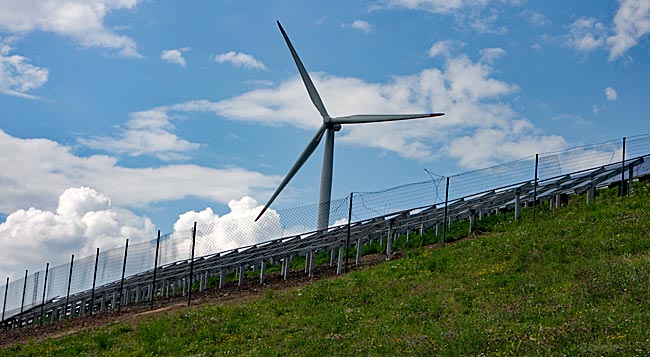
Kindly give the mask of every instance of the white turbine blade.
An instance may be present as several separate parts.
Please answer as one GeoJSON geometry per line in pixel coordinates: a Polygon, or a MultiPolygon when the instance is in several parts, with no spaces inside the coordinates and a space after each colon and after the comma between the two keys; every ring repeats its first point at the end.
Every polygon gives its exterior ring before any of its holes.
{"type": "Polygon", "coordinates": [[[285,31],[279,21],[276,21],[284,38],[289,48],[293,58],[298,68],[300,74],[310,97],[312,102],[320,113],[322,117],[329,117],[328,113],[313,83],[300,59],[295,49],[289,39],[285,31]]]}
{"type": "Polygon", "coordinates": [[[307,160],[313,153],[318,146],[324,134],[327,129],[327,125],[323,124],[319,129],[300,155],[285,177],[280,184],[263,209],[255,220],[256,221],[261,217],[271,204],[277,197],[284,188],[290,181],[300,169],[307,160]]]}
{"type": "Polygon", "coordinates": [[[368,123],[383,122],[405,120],[421,118],[434,117],[441,116],[445,113],[425,113],[423,114],[412,114],[376,115],[368,114],[370,115],[355,115],[340,117],[332,118],[331,122],[335,124],[355,124],[368,123]]]}

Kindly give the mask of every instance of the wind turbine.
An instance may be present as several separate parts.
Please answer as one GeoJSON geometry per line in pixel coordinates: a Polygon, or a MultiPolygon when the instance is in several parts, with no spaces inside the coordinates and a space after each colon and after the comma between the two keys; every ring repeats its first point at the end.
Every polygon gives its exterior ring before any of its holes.
{"type": "Polygon", "coordinates": [[[282,181],[256,219],[259,219],[317,148],[323,136],[326,135],[321,175],[318,217],[318,230],[328,229],[329,223],[333,164],[334,142],[335,132],[341,130],[342,124],[358,124],[394,121],[441,116],[445,113],[405,114],[366,114],[337,117],[330,117],[310,77],[281,24],[277,21],[278,26],[291,53],[312,102],[322,117],[323,123],[312,138],[282,181]]]}

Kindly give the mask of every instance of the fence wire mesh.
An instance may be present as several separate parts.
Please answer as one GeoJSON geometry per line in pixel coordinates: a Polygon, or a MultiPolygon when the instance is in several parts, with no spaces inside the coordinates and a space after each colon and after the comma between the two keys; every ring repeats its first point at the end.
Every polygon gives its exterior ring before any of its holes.
{"type": "MultiPolygon", "coordinates": [[[[65,299],[68,293],[73,294],[92,289],[95,267],[97,263],[96,287],[120,281],[124,269],[124,276],[128,277],[154,269],[157,239],[142,242],[130,243],[125,264],[125,246],[100,251],[98,258],[94,255],[73,260],[72,271],[69,263],[50,267],[45,280],[45,270],[0,285],[0,299],[7,298],[3,302],[4,320],[41,304],[45,289],[45,301],[65,299]]],[[[594,170],[601,166],[641,157],[650,153],[650,135],[639,135],[633,137],[528,157],[488,168],[463,173],[449,177],[449,197],[450,201],[526,182],[534,182],[537,162],[537,178],[541,181],[584,170],[594,170]]],[[[318,227],[318,214],[323,208],[316,204],[278,210],[269,209],[258,222],[254,221],[257,212],[234,212],[197,225],[194,257],[200,257],[220,253],[282,238],[316,231],[318,227]]],[[[350,196],[329,202],[329,227],[347,224],[351,206],[351,215],[353,223],[401,211],[445,204],[446,177],[431,175],[431,179],[423,182],[413,183],[375,192],[355,192],[350,206],[350,196]]],[[[160,237],[157,268],[189,260],[192,252],[192,229],[178,230],[160,237]]],[[[650,163],[635,167],[636,175],[650,172],[650,163]]]]}

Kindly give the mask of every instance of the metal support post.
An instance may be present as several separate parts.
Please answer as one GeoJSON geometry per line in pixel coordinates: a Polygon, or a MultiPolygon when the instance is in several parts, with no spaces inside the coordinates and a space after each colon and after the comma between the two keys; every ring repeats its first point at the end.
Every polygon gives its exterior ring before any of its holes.
{"type": "Polygon", "coordinates": [[[625,194],[625,177],[624,179],[625,173],[625,166],[626,146],[626,137],[623,137],[622,153],[621,172],[621,180],[620,195],[622,198],[625,194]]]}
{"type": "MultiPolygon", "coordinates": [[[[189,307],[191,302],[192,286],[193,274],[195,249],[196,235],[197,222],[195,220],[194,225],[192,231],[192,239],[191,254],[190,265],[189,278],[187,283],[188,295],[188,301],[187,303],[189,307]]],[[[240,275],[240,280],[242,279],[240,275]]]]}
{"type": "Polygon", "coordinates": [[[337,271],[337,275],[340,274],[341,274],[343,266],[343,253],[344,247],[340,246],[339,245],[338,252],[337,271]]]}
{"type": "Polygon", "coordinates": [[[536,217],[536,205],[537,197],[538,177],[538,176],[539,154],[536,154],[535,159],[535,169],[534,186],[533,207],[533,219],[537,218],[536,217]]]}
{"type": "Polygon", "coordinates": [[[358,238],[356,244],[356,258],[355,260],[356,266],[360,266],[361,264],[361,257],[362,249],[361,238],[358,238]]]}
{"type": "Polygon", "coordinates": [[[476,218],[476,212],[474,208],[470,209],[469,224],[469,234],[470,234],[474,231],[476,218]]]}
{"type": "Polygon", "coordinates": [[[25,270],[24,283],[22,295],[21,305],[19,317],[18,319],[19,327],[22,327],[22,322],[21,322],[24,309],[24,304],[26,289],[27,284],[28,270],[25,270]]]}
{"type": "Polygon", "coordinates": [[[346,241],[345,260],[345,270],[344,270],[347,274],[348,268],[348,252],[350,243],[351,227],[352,214],[353,202],[353,192],[350,193],[349,210],[348,218],[347,231],[346,241]]]}
{"type": "MultiPolygon", "coordinates": [[[[67,308],[68,306],[71,287],[71,283],[72,277],[74,258],[74,254],[72,254],[71,259],[70,266],[68,283],[66,300],[63,312],[65,320],[66,318],[67,320],[67,308]]],[[[71,307],[70,317],[72,317],[72,315],[73,311],[71,307]]]]}
{"type": "Polygon", "coordinates": [[[91,316],[93,314],[95,298],[95,293],[96,281],[98,264],[100,249],[96,247],[96,256],[94,268],[93,281],[91,296],[90,303],[90,312],[91,316]]]}
{"type": "Polygon", "coordinates": [[[515,192],[515,219],[517,222],[520,218],[521,205],[520,198],[520,190],[518,187],[515,192]]]}
{"type": "Polygon", "coordinates": [[[394,222],[392,218],[389,222],[388,232],[387,236],[386,253],[386,260],[390,260],[391,259],[392,251],[392,245],[393,225],[394,222]]]}
{"type": "Polygon", "coordinates": [[[242,286],[243,285],[244,275],[244,265],[240,265],[238,269],[238,286],[242,286]]]}
{"type": "Polygon", "coordinates": [[[156,290],[156,281],[157,271],[159,252],[160,242],[161,236],[161,232],[162,231],[158,230],[155,256],[153,273],[152,284],[150,307],[150,309],[153,309],[154,305],[154,301],[156,290]]]}
{"type": "Polygon", "coordinates": [[[263,259],[262,262],[260,264],[260,284],[263,285],[264,283],[265,276],[266,270],[266,263],[263,259]]]}
{"type": "Polygon", "coordinates": [[[446,180],[446,184],[445,203],[444,210],[443,229],[442,242],[442,246],[444,246],[446,238],[447,226],[448,206],[449,186],[449,177],[447,177],[446,180]]]}
{"type": "Polygon", "coordinates": [[[627,194],[628,196],[632,195],[633,184],[634,174],[634,169],[631,165],[628,169],[628,187],[627,194]]]}
{"type": "Polygon", "coordinates": [[[4,322],[5,316],[6,305],[7,299],[7,295],[9,287],[9,283],[10,279],[11,278],[7,277],[6,282],[4,296],[4,300],[2,314],[2,322],[4,322]]]}
{"type": "Polygon", "coordinates": [[[49,270],[49,261],[46,265],[45,274],[44,284],[43,288],[42,301],[40,312],[40,325],[44,324],[43,323],[43,317],[45,301],[46,297],[47,285],[49,270]]]}
{"type": "Polygon", "coordinates": [[[124,283],[126,267],[127,260],[128,248],[129,239],[126,239],[126,243],[125,248],[123,260],[123,266],[121,279],[119,293],[118,308],[118,312],[121,312],[122,300],[124,283]]]}
{"type": "Polygon", "coordinates": [[[222,268],[220,271],[219,288],[220,289],[222,289],[224,287],[226,278],[226,273],[224,269],[222,268]]]}

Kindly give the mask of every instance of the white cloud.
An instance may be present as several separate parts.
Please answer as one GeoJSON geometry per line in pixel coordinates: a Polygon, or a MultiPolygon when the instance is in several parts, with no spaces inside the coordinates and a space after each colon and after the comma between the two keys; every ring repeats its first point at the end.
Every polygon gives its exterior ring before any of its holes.
{"type": "Polygon", "coordinates": [[[463,26],[468,26],[480,33],[503,34],[509,30],[505,27],[496,25],[501,11],[501,7],[521,5],[522,0],[416,0],[383,0],[375,8],[404,8],[412,10],[419,10],[444,15],[451,15],[455,17],[456,22],[463,26]]]}
{"type": "MultiPolygon", "coordinates": [[[[567,113],[561,113],[551,117],[551,120],[555,121],[568,122],[572,123],[575,125],[584,126],[588,126],[593,124],[585,119],[580,115],[576,115],[567,113]]],[[[592,110],[596,116],[601,109],[596,106],[592,106],[592,110]]]]}
{"type": "Polygon", "coordinates": [[[49,73],[47,69],[30,64],[30,59],[19,55],[9,55],[12,49],[7,42],[0,42],[0,92],[8,95],[17,96],[30,99],[38,98],[28,93],[28,92],[44,85],[48,80],[49,73]]]}
{"type": "Polygon", "coordinates": [[[104,151],[132,156],[150,155],[166,161],[187,159],[186,153],[198,149],[200,145],[180,138],[172,132],[174,128],[168,113],[164,108],[155,108],[145,111],[132,113],[125,129],[123,129],[119,138],[105,136],[88,139],[79,139],[78,142],[91,148],[104,151]]]}
{"type": "Polygon", "coordinates": [[[641,37],[650,34],[650,1],[646,0],[623,0],[614,18],[614,35],[607,38],[607,44],[609,47],[609,60],[612,61],[617,59],[622,56],[625,52],[636,45],[641,37]]]}
{"type": "Polygon", "coordinates": [[[383,2],[389,7],[401,7],[414,10],[423,10],[435,13],[445,14],[468,8],[482,7],[489,4],[489,0],[451,0],[453,1],[445,0],[387,0],[383,2]]]}
{"type": "Polygon", "coordinates": [[[594,116],[598,116],[602,111],[609,108],[611,102],[614,102],[618,100],[618,94],[616,90],[611,87],[606,87],[603,91],[605,95],[607,102],[600,106],[596,105],[592,105],[592,112],[594,116]]]}
{"type": "Polygon", "coordinates": [[[175,231],[191,228],[194,222],[197,222],[197,242],[195,254],[200,256],[264,242],[277,238],[293,234],[300,229],[284,230],[278,212],[269,208],[256,223],[255,219],[263,207],[257,204],[256,200],[248,196],[244,196],[239,200],[232,200],[228,202],[230,212],[222,216],[216,215],[210,207],[198,212],[190,211],[180,215],[174,226],[175,231]]]}
{"type": "MultiPolygon", "coordinates": [[[[405,158],[421,160],[435,160],[437,156],[450,154],[458,159],[461,164],[470,168],[489,165],[497,162],[521,157],[532,150],[543,149],[559,149],[565,145],[561,137],[543,134],[531,123],[517,114],[508,104],[500,102],[501,98],[513,94],[518,90],[515,85],[493,78],[492,59],[503,54],[500,50],[491,49],[484,52],[481,60],[474,62],[465,55],[451,56],[448,51],[438,51],[446,54],[444,69],[428,69],[410,76],[397,76],[387,83],[368,83],[357,78],[333,76],[321,73],[312,73],[312,78],[332,116],[360,113],[400,113],[438,111],[446,112],[447,116],[433,119],[414,120],[407,125],[398,123],[346,126],[339,136],[340,141],[353,145],[365,146],[394,152],[405,158]],[[485,140],[489,142],[479,155],[461,150],[461,145],[451,145],[458,137],[463,137],[465,142],[485,140]],[[506,152],[500,149],[504,144],[514,150],[506,152]]],[[[320,125],[318,114],[311,104],[299,77],[293,77],[273,87],[254,90],[220,102],[198,101],[183,103],[173,106],[176,110],[212,112],[230,119],[262,123],[268,125],[291,125],[312,130],[320,125]]]]}
{"type": "Polygon", "coordinates": [[[126,57],[142,57],[137,51],[135,42],[129,37],[118,35],[105,27],[104,20],[109,13],[121,9],[133,9],[140,0],[51,0],[47,1],[33,0],[22,0],[20,1],[0,1],[0,28],[14,33],[22,33],[40,30],[55,33],[72,39],[83,46],[104,48],[117,50],[120,55],[126,57]]]}
{"type": "Polygon", "coordinates": [[[495,60],[501,58],[506,55],[506,51],[500,48],[496,47],[497,48],[487,48],[480,50],[481,58],[481,60],[488,63],[492,63],[495,60]]]}
{"type": "Polygon", "coordinates": [[[486,167],[494,164],[497,157],[502,161],[513,160],[532,155],[556,150],[566,145],[562,137],[540,135],[531,127],[529,122],[522,122],[514,121],[506,128],[476,130],[473,135],[460,137],[452,140],[449,150],[451,156],[459,159],[461,165],[468,167],[486,167]]]}
{"type": "Polygon", "coordinates": [[[533,10],[528,9],[521,12],[521,16],[525,18],[531,26],[539,27],[543,27],[551,24],[552,22],[543,14],[533,10]]]}
{"type": "Polygon", "coordinates": [[[36,208],[20,209],[8,215],[4,223],[0,223],[0,271],[7,273],[16,272],[26,268],[32,271],[43,269],[46,260],[56,264],[65,263],[72,253],[76,254],[78,258],[93,254],[95,248],[108,249],[123,245],[126,238],[136,241],[151,239],[154,233],[154,224],[146,217],[140,217],[127,210],[113,207],[109,198],[95,190],[85,187],[66,189],[59,197],[59,203],[55,212],[36,208]]]}
{"type": "Polygon", "coordinates": [[[628,50],[637,45],[640,39],[650,34],[650,3],[646,0],[622,0],[614,18],[612,26],[606,26],[601,22],[594,18],[588,17],[581,17],[574,21],[569,27],[569,32],[566,38],[569,46],[580,52],[591,52],[598,49],[604,49],[609,52],[608,60],[613,61],[618,59],[625,54],[628,50]]]}
{"type": "Polygon", "coordinates": [[[356,20],[352,22],[353,23],[342,25],[345,27],[355,29],[361,31],[365,33],[371,33],[374,29],[372,25],[366,21],[362,20],[356,20]]]}
{"type": "Polygon", "coordinates": [[[607,30],[605,26],[594,18],[580,17],[573,22],[569,27],[568,41],[568,45],[578,51],[583,52],[591,52],[604,46],[607,30]]]}
{"type": "Polygon", "coordinates": [[[442,40],[434,43],[430,48],[428,52],[429,56],[433,58],[441,56],[444,57],[448,57],[452,54],[456,47],[463,46],[455,41],[447,40],[442,40]]]}
{"type": "Polygon", "coordinates": [[[14,212],[27,206],[42,207],[48,210],[55,209],[52,204],[61,193],[70,187],[89,186],[112,198],[112,203],[121,207],[130,206],[144,206],[158,202],[194,197],[217,202],[226,203],[234,197],[249,195],[255,197],[263,197],[276,187],[280,180],[279,176],[268,176],[238,167],[210,168],[193,165],[169,165],[147,168],[131,168],[118,165],[116,158],[102,155],[78,156],[73,153],[71,148],[46,139],[23,139],[14,137],[0,130],[0,166],[0,175],[0,213],[14,212]]]}
{"type": "Polygon", "coordinates": [[[186,67],[186,61],[184,57],[183,56],[183,52],[190,50],[187,48],[180,48],[182,49],[163,50],[161,53],[161,59],[168,62],[172,63],[177,64],[183,67],[186,67]]]}
{"type": "Polygon", "coordinates": [[[611,87],[606,87],[604,90],[604,92],[606,96],[607,101],[616,101],[618,98],[618,94],[616,90],[611,87]]]}
{"type": "Polygon", "coordinates": [[[261,70],[265,70],[266,66],[261,62],[257,60],[251,55],[239,52],[231,51],[230,52],[219,54],[214,57],[214,61],[220,63],[229,63],[237,67],[241,67],[254,69],[261,70]]]}

